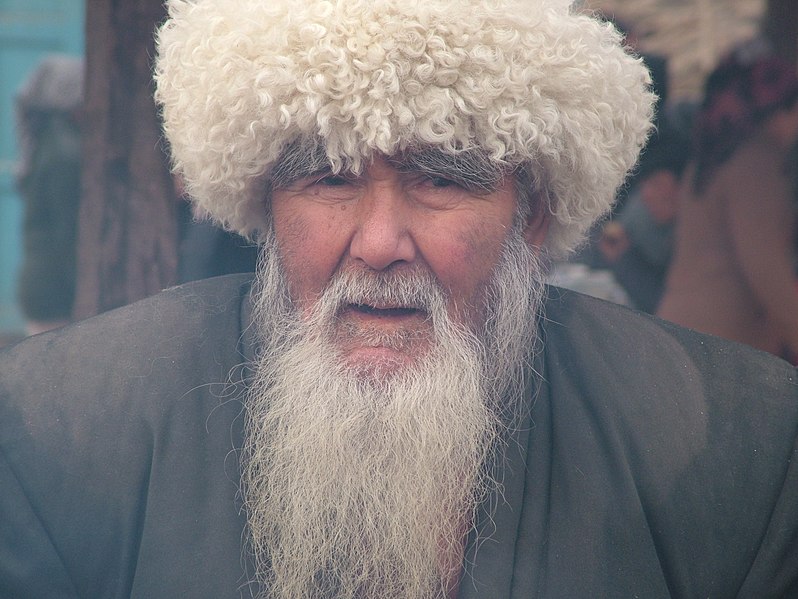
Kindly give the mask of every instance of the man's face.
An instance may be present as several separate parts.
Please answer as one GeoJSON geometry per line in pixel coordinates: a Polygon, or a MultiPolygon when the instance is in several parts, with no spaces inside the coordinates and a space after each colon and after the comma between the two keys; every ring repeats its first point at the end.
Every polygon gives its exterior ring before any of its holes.
{"type": "Polygon", "coordinates": [[[483,499],[495,490],[488,466],[504,429],[519,415],[534,371],[524,368],[537,345],[537,317],[543,292],[543,272],[533,245],[542,242],[546,219],[519,217],[514,182],[481,155],[451,157],[435,152],[395,159],[377,158],[359,175],[331,175],[324,152],[296,146],[272,174],[272,227],[266,231],[253,292],[253,322],[260,348],[246,402],[247,428],[242,477],[256,577],[270,592],[266,596],[282,599],[315,596],[373,599],[424,599],[449,595],[460,575],[465,536],[483,499]]]}
{"type": "MultiPolygon", "coordinates": [[[[437,154],[393,159],[377,156],[359,175],[333,174],[328,170],[306,174],[275,186],[271,200],[275,236],[291,297],[302,315],[307,315],[335,276],[358,271],[391,279],[411,279],[419,274],[430,276],[441,288],[446,299],[446,308],[452,320],[475,332],[484,325],[485,292],[518,212],[514,177],[479,172],[437,154]]],[[[383,373],[403,368],[425,354],[433,340],[431,314],[414,302],[376,300],[368,303],[348,302],[336,315],[334,336],[347,366],[358,367],[370,363],[383,373]]],[[[546,231],[545,218],[533,217],[523,224],[526,242],[541,245],[546,231]]]]}

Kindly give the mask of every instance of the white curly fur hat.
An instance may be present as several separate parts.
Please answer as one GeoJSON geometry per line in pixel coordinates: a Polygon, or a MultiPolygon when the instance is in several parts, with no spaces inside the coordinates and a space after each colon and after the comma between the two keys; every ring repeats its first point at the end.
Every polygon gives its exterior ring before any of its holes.
{"type": "Polygon", "coordinates": [[[375,151],[389,156],[407,148],[433,145],[451,151],[479,148],[504,167],[523,166],[534,174],[552,217],[546,246],[555,258],[565,255],[579,243],[592,223],[610,209],[617,190],[634,163],[651,127],[653,97],[648,72],[639,59],[625,52],[620,36],[610,25],[571,10],[569,0],[168,0],[169,17],[157,35],[156,92],[174,162],[198,208],[225,227],[254,238],[268,221],[263,198],[273,166],[289,143],[310,136],[322,137],[333,168],[359,168],[375,151]]]}

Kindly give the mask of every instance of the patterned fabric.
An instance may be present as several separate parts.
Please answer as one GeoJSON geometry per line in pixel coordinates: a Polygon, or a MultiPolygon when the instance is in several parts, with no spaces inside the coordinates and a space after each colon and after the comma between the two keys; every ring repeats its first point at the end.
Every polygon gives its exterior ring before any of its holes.
{"type": "Polygon", "coordinates": [[[704,100],[697,116],[695,136],[696,163],[695,184],[699,190],[710,179],[715,169],[729,159],[736,149],[751,136],[764,120],[779,110],[792,106],[798,99],[798,79],[794,66],[771,53],[765,44],[749,44],[736,49],[726,56],[709,76],[705,85],[704,100]]]}

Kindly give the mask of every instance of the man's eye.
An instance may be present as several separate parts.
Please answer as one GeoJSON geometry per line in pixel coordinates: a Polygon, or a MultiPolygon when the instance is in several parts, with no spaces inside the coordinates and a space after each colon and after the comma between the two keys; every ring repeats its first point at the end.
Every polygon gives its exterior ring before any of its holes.
{"type": "Polygon", "coordinates": [[[430,176],[429,180],[432,186],[440,188],[448,187],[458,185],[450,179],[444,177],[436,176],[430,176]]]}
{"type": "Polygon", "coordinates": [[[349,184],[349,180],[345,177],[340,175],[329,174],[318,178],[315,182],[316,184],[328,186],[333,187],[338,187],[349,184]]]}

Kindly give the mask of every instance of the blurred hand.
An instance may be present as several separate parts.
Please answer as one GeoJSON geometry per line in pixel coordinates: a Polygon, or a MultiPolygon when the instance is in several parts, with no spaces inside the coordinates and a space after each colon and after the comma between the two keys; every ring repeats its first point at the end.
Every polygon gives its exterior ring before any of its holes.
{"type": "Polygon", "coordinates": [[[630,241],[622,225],[614,221],[610,221],[604,227],[598,243],[598,248],[607,262],[614,263],[629,249],[630,241]]]}

